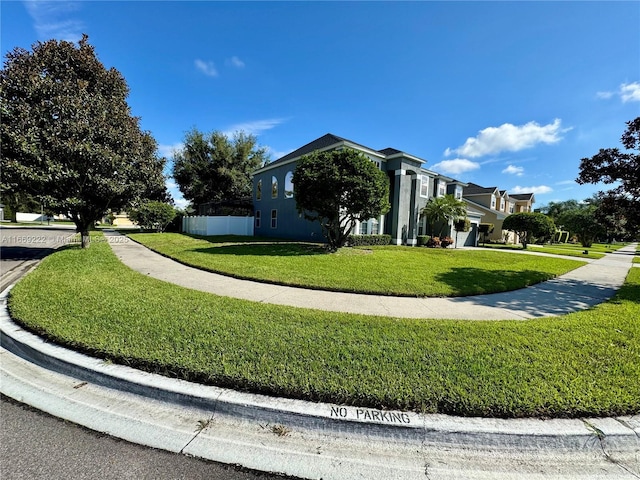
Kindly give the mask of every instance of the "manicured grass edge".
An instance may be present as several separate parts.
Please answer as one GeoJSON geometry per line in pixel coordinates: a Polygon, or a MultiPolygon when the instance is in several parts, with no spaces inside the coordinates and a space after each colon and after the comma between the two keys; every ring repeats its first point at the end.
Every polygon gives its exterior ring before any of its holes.
{"type": "MultiPolygon", "coordinates": [[[[490,290],[486,291],[469,293],[453,293],[446,295],[428,295],[396,291],[388,292],[363,288],[333,287],[329,285],[314,285],[306,283],[294,282],[260,278],[235,272],[208,267],[197,262],[191,262],[163,252],[152,245],[139,241],[127,234],[130,240],[164,257],[186,266],[232,278],[260,283],[306,289],[319,291],[353,293],[375,296],[384,296],[414,298],[448,298],[508,292],[513,291],[556,278],[559,274],[548,274],[546,278],[519,286],[511,288],[490,290]]],[[[190,235],[182,233],[181,235],[212,243],[207,236],[190,235]]],[[[306,242],[286,241],[282,242],[277,241],[274,243],[304,243],[306,242]]],[[[576,257],[569,259],[578,263],[580,257],[576,257]]],[[[570,269],[569,271],[586,264],[582,261],[582,265],[578,265],[570,269]]],[[[367,247],[353,247],[365,249],[367,247]]]]}
{"type": "MultiPolygon", "coordinates": [[[[407,320],[332,313],[259,304],[195,292],[148,278],[125,268],[112,253],[110,258],[96,260],[99,265],[87,265],[94,277],[61,271],[58,277],[94,289],[93,302],[109,302],[89,315],[74,291],[47,292],[38,287],[37,278],[50,288],[58,283],[44,271],[57,260],[56,253],[43,262],[47,267],[16,289],[24,295],[35,294],[28,322],[18,322],[52,340],[101,358],[177,378],[272,395],[365,406],[471,416],[519,417],[524,416],[550,416],[569,417],[631,414],[639,412],[640,400],[629,379],[640,376],[639,323],[631,321],[640,313],[640,274],[612,300],[594,309],[567,316],[539,320],[494,322],[407,320]],[[183,297],[190,297],[185,305],[205,306],[204,311],[195,311],[182,319],[203,322],[205,330],[183,331],[186,326],[178,321],[175,332],[160,330],[166,339],[149,339],[148,331],[185,309],[176,303],[183,297]],[[174,298],[156,306],[153,300],[141,310],[139,303],[149,299],[140,289],[162,292],[174,298]],[[133,325],[134,337],[116,335],[120,316],[126,318],[125,332],[133,325]],[[39,298],[53,303],[53,311],[65,318],[50,319],[39,298]],[[193,360],[215,368],[210,372],[185,365],[193,360]],[[68,334],[55,333],[61,320],[70,322],[68,334]],[[140,343],[140,354],[125,354],[131,342],[140,343]],[[208,347],[212,335],[222,336],[216,348],[208,347]],[[91,333],[95,323],[105,322],[104,332],[91,333]],[[220,370],[216,358],[226,361],[231,371],[220,370]],[[585,399],[583,391],[600,399],[595,405],[585,399]],[[116,266],[112,274],[99,278],[105,269],[116,266]],[[529,372],[529,363],[546,365],[529,372]],[[622,353],[636,361],[619,362],[622,353]],[[154,348],[165,356],[154,360],[154,348]],[[431,400],[421,405],[420,395],[431,400]],[[174,312],[163,311],[174,303],[174,312]],[[245,340],[253,330],[256,338],[245,340]],[[559,345],[549,351],[547,343],[559,345]],[[557,401],[567,409],[558,410],[557,401]],[[264,369],[257,377],[254,369],[264,369]],[[41,326],[52,320],[50,327],[41,326]],[[31,290],[23,286],[32,283],[31,290]]],[[[12,294],[9,309],[22,306],[12,294]]],[[[59,264],[73,270],[76,261],[59,264]]],[[[107,248],[103,243],[90,248],[107,248]]]]}

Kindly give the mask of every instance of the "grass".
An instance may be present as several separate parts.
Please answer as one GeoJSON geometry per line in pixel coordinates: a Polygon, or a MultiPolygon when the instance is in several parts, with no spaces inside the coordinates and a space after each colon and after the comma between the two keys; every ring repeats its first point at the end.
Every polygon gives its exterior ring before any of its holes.
{"type": "MultiPolygon", "coordinates": [[[[613,252],[627,245],[626,243],[607,244],[595,243],[590,247],[586,248],[578,244],[563,243],[563,244],[540,245],[536,244],[529,244],[528,249],[534,252],[541,252],[551,254],[584,258],[597,259],[604,257],[605,253],[613,252]],[[587,250],[587,254],[582,253],[587,250]]],[[[521,245],[505,244],[485,244],[486,248],[522,250],[521,245]]]]}
{"type": "Polygon", "coordinates": [[[49,339],[111,361],[175,377],[267,394],[353,405],[474,416],[515,417],[573,417],[633,414],[640,412],[640,322],[640,269],[634,267],[616,298],[591,310],[561,317],[522,321],[472,321],[412,320],[335,313],[249,302],[193,291],[138,274],[121,264],[106,243],[96,242],[87,251],[71,246],[48,257],[13,289],[9,302],[11,317],[49,339]]]}
{"type": "MultiPolygon", "coordinates": [[[[559,255],[583,258],[596,259],[603,258],[605,253],[599,253],[588,249],[590,253],[584,254],[584,247],[580,247],[580,251],[574,248],[564,248],[563,245],[543,245],[529,244],[527,250],[530,252],[540,252],[555,255],[559,255]]],[[[485,244],[484,248],[500,250],[512,250],[523,251],[521,245],[507,244],[485,244]]]]}
{"type": "Polygon", "coordinates": [[[250,237],[195,237],[179,234],[166,233],[162,234],[129,234],[131,238],[164,255],[191,266],[236,277],[273,283],[329,290],[390,295],[435,297],[440,296],[463,296],[513,290],[547,280],[583,265],[579,261],[523,255],[515,255],[503,252],[416,248],[392,246],[342,249],[334,254],[326,254],[323,245],[297,242],[257,242],[250,237]]]}

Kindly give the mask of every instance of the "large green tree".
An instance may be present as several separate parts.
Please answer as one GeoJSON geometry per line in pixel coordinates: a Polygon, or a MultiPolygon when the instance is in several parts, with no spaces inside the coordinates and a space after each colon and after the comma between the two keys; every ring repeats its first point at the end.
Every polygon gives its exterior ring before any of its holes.
{"type": "Polygon", "coordinates": [[[163,173],[164,160],[156,155],[157,144],[149,133],[141,131],[138,118],[132,116],[126,100],[129,90],[123,76],[114,68],[106,69],[96,55],[85,34],[78,44],[53,40],[34,44],[31,51],[17,48],[7,54],[4,66],[0,73],[1,91],[2,191],[29,194],[39,199],[50,209],[70,216],[82,238],[83,248],[88,245],[90,227],[110,210],[123,210],[145,199],[166,199],[167,195],[163,173]]]}
{"type": "Polygon", "coordinates": [[[267,163],[269,158],[266,148],[258,146],[256,136],[239,131],[233,134],[232,138],[218,131],[206,134],[194,128],[185,135],[183,148],[174,153],[173,176],[185,199],[189,200],[194,207],[209,202],[241,200],[251,196],[252,186],[251,173],[267,163]]]}
{"type": "Polygon", "coordinates": [[[444,196],[432,198],[425,206],[420,213],[425,216],[430,225],[432,235],[435,235],[435,227],[439,224],[439,231],[437,236],[442,236],[444,227],[452,222],[465,217],[467,211],[465,202],[456,198],[452,195],[444,195],[444,196]]]}
{"type": "Polygon", "coordinates": [[[312,152],[298,160],[293,176],[297,209],[308,220],[320,222],[330,250],[334,251],[343,246],[346,242],[357,221],[365,221],[383,214],[389,210],[389,179],[369,158],[353,149],[344,149],[322,152],[312,152]]]}
{"type": "Polygon", "coordinates": [[[543,213],[553,219],[556,225],[561,217],[565,212],[579,208],[580,203],[574,199],[570,199],[570,200],[554,202],[553,201],[546,205],[540,208],[540,213],[543,213]]]}
{"type": "Polygon", "coordinates": [[[583,247],[590,247],[596,238],[604,233],[604,229],[596,214],[597,207],[595,205],[584,203],[573,209],[564,212],[558,220],[563,227],[571,233],[576,235],[579,241],[583,247]]]}
{"type": "Polygon", "coordinates": [[[581,184],[592,183],[618,184],[615,188],[606,192],[600,192],[599,197],[602,201],[597,215],[604,217],[610,215],[623,217],[622,221],[628,231],[637,233],[640,229],[640,116],[626,123],[627,127],[620,140],[627,151],[621,151],[617,148],[600,149],[596,155],[581,160],[579,176],[576,181],[581,184]]]}
{"type": "Polygon", "coordinates": [[[549,237],[555,233],[555,224],[551,218],[541,213],[533,212],[520,212],[509,215],[504,219],[502,228],[517,233],[524,250],[534,237],[549,237]]]}

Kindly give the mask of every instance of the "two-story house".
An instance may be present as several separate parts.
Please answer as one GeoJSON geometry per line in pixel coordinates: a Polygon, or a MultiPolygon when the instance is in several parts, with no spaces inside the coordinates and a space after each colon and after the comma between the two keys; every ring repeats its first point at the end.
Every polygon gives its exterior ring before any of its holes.
{"type": "Polygon", "coordinates": [[[494,230],[487,238],[494,241],[499,241],[503,240],[512,243],[517,243],[519,240],[515,238],[513,232],[503,231],[502,226],[503,222],[506,217],[513,213],[524,212],[531,212],[535,198],[533,193],[517,194],[510,194],[505,190],[500,190],[496,187],[485,187],[472,183],[468,183],[463,190],[463,199],[470,207],[478,210],[484,214],[482,222],[494,225],[494,230]]]}
{"type": "MultiPolygon", "coordinates": [[[[254,235],[320,242],[324,240],[319,222],[310,222],[297,212],[295,198],[295,187],[292,181],[296,163],[301,157],[314,151],[326,151],[344,148],[354,149],[364,154],[382,171],[388,175],[390,183],[390,210],[384,215],[357,224],[352,234],[387,234],[391,236],[391,244],[417,245],[417,235],[426,233],[426,225],[419,213],[431,198],[450,193],[461,199],[466,184],[423,168],[424,160],[394,148],[377,150],[331,134],[327,134],[253,172],[254,235]]],[[[474,228],[459,238],[460,245],[465,244],[475,245],[477,241],[477,228],[483,213],[471,208],[469,217],[474,228]]]]}

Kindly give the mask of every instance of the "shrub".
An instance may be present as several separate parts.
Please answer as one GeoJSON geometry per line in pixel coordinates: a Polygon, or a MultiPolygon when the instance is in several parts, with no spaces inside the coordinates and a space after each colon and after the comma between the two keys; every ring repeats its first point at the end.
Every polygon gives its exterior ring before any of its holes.
{"type": "Polygon", "coordinates": [[[148,201],[139,206],[139,207],[129,211],[129,217],[133,222],[138,224],[141,228],[149,230],[154,230],[161,233],[176,215],[174,208],[170,205],[166,203],[157,201],[148,201]]]}
{"type": "Polygon", "coordinates": [[[417,238],[417,242],[418,246],[426,246],[428,242],[431,238],[431,236],[427,235],[418,235],[417,238]]]}
{"type": "Polygon", "coordinates": [[[439,237],[431,237],[427,242],[427,247],[433,248],[438,247],[439,247],[441,242],[439,237]]]}
{"type": "Polygon", "coordinates": [[[391,236],[384,234],[377,235],[350,235],[348,239],[348,245],[353,247],[356,246],[368,246],[385,245],[389,245],[391,241],[391,236]]]}
{"type": "Polygon", "coordinates": [[[449,246],[450,245],[454,244],[454,241],[452,237],[446,236],[440,240],[440,246],[443,248],[445,248],[449,246]]]}
{"type": "Polygon", "coordinates": [[[467,232],[469,231],[471,227],[471,223],[469,219],[470,218],[463,218],[456,220],[454,223],[454,229],[458,232],[467,232]]]}

